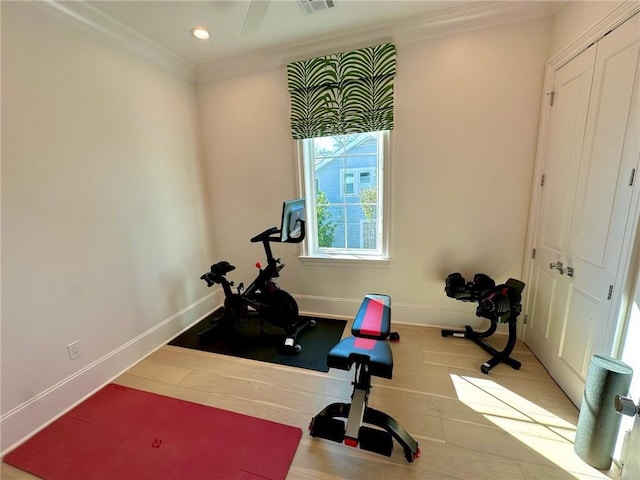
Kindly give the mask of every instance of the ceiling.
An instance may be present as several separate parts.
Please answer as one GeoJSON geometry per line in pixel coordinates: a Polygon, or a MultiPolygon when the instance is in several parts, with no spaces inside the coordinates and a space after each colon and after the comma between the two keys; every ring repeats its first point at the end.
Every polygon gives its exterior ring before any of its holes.
{"type": "MultiPolygon", "coordinates": [[[[109,21],[144,37],[194,67],[228,63],[234,59],[276,50],[291,50],[302,46],[319,48],[322,44],[334,42],[336,38],[352,37],[374,31],[380,32],[401,31],[404,26],[414,28],[426,25],[438,25],[444,29],[457,19],[469,19],[499,12],[511,20],[552,14],[560,2],[538,1],[516,1],[498,2],[494,1],[358,0],[334,0],[335,7],[305,14],[296,0],[166,1],[139,0],[135,1],[86,1],[81,3],[109,21]],[[207,40],[197,40],[189,34],[193,26],[202,26],[209,30],[211,38],[207,40]]],[[[58,2],[68,4],[75,2],[58,2]]]]}

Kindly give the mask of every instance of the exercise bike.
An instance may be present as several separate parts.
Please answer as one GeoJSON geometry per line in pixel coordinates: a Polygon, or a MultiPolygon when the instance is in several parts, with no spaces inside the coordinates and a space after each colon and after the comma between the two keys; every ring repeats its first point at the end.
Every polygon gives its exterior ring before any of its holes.
{"type": "Polygon", "coordinates": [[[280,228],[272,227],[251,238],[252,243],[262,242],[267,261],[266,266],[257,263],[258,275],[247,288],[241,282],[233,292],[234,282],[227,279],[226,275],[236,267],[225,260],[211,266],[210,271],[200,277],[210,287],[216,284],[221,284],[225,297],[223,311],[212,321],[210,326],[197,334],[201,340],[206,340],[218,327],[225,326],[242,327],[253,317],[260,318],[260,334],[265,334],[264,322],[267,322],[284,331],[285,337],[282,348],[286,353],[299,353],[302,348],[296,339],[304,330],[315,325],[315,321],[308,318],[300,318],[296,301],[289,293],[281,289],[274,280],[285,266],[280,259],[273,256],[270,243],[300,243],[305,239],[304,199],[284,201],[280,228]]]}

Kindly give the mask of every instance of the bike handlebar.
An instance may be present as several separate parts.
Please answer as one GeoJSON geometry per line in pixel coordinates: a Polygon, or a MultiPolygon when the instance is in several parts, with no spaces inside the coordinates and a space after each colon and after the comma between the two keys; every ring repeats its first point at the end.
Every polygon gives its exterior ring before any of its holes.
{"type": "MultiPolygon", "coordinates": [[[[271,242],[283,243],[281,238],[281,230],[277,227],[272,227],[268,229],[255,236],[249,240],[253,243],[262,242],[266,241],[271,242]],[[278,236],[271,236],[276,234],[278,236]]],[[[289,237],[284,243],[299,243],[303,241],[305,237],[305,221],[301,220],[297,220],[300,222],[301,230],[301,234],[296,238],[289,237]]]]}
{"type": "Polygon", "coordinates": [[[272,227],[255,236],[249,240],[254,243],[266,240],[271,241],[279,241],[280,237],[271,237],[272,234],[280,233],[280,229],[276,227],[272,227]]]}
{"type": "Polygon", "coordinates": [[[199,278],[206,282],[208,287],[210,287],[217,283],[215,277],[213,277],[211,273],[208,272],[204,274],[199,278]]]}

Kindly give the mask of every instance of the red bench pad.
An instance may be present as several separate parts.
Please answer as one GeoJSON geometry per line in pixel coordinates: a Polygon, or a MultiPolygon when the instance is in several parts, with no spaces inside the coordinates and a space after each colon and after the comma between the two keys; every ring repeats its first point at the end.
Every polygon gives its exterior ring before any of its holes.
{"type": "Polygon", "coordinates": [[[391,311],[391,300],[388,295],[374,294],[367,294],[362,303],[354,320],[351,332],[353,336],[380,340],[384,340],[390,335],[391,311]]]}

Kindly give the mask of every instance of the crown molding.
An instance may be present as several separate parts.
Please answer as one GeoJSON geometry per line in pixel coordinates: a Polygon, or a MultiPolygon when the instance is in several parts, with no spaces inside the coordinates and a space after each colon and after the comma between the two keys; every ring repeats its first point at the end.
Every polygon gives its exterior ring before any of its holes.
{"type": "Polygon", "coordinates": [[[600,39],[636,14],[640,13],[640,3],[637,1],[627,1],[625,0],[613,9],[579,37],[551,58],[548,63],[550,69],[555,70],[559,69],[600,39]]]}
{"type": "Polygon", "coordinates": [[[468,31],[551,16],[557,9],[556,2],[497,1],[481,1],[454,6],[411,18],[379,25],[374,28],[365,28],[342,35],[326,35],[293,45],[272,47],[244,55],[214,61],[196,66],[195,73],[195,80],[197,84],[227,79],[285,67],[290,62],[307,58],[331,54],[342,51],[361,48],[379,43],[392,42],[401,45],[468,31]]]}
{"type": "Polygon", "coordinates": [[[246,54],[214,61],[195,66],[84,1],[30,0],[31,4],[54,16],[96,36],[107,43],[130,53],[190,82],[203,83],[232,78],[284,67],[292,61],[369,46],[377,43],[392,42],[401,45],[468,31],[551,16],[554,12],[556,2],[524,1],[478,1],[445,8],[409,19],[380,24],[373,28],[367,27],[344,34],[325,35],[292,45],[279,45],[246,54]]]}
{"type": "Polygon", "coordinates": [[[30,0],[31,4],[38,7],[45,12],[96,36],[110,45],[124,50],[168,72],[192,83],[195,81],[195,66],[169,51],[101,11],[83,1],[30,0]]]}

